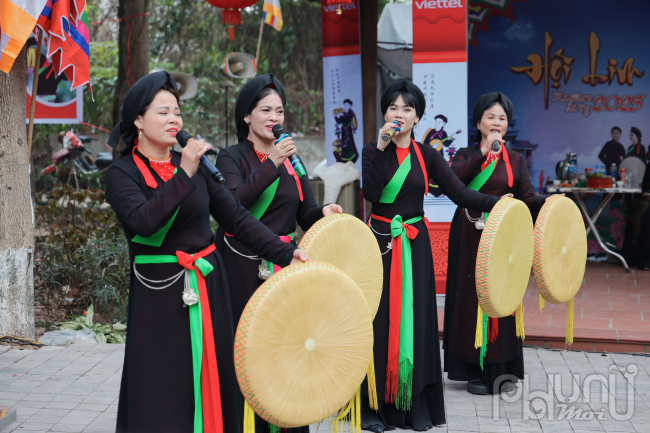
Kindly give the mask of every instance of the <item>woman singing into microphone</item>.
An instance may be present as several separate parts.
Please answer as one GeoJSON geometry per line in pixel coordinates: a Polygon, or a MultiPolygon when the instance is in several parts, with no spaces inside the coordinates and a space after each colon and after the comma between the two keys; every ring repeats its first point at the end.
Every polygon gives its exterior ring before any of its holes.
{"type": "Polygon", "coordinates": [[[468,189],[455,176],[439,152],[414,140],[412,129],[423,116],[426,105],[424,96],[420,89],[412,83],[403,80],[392,84],[381,95],[381,108],[386,124],[380,129],[380,138],[398,122],[402,125],[390,141],[366,144],[363,151],[364,197],[372,203],[372,214],[368,222],[376,237],[383,257],[384,283],[381,301],[373,324],[375,337],[374,352],[378,406],[377,413],[363,399],[362,408],[362,428],[375,432],[405,428],[422,431],[445,423],[445,414],[439,345],[435,282],[431,246],[423,206],[423,200],[428,191],[429,179],[433,179],[450,199],[462,206],[489,212],[498,201],[498,197],[490,197],[468,189]]]}
{"type": "MultiPolygon", "coordinates": [[[[524,365],[521,339],[516,338],[516,325],[514,316],[488,320],[498,322],[495,327],[490,321],[490,332],[494,332],[494,340],[489,335],[483,370],[479,366],[479,350],[474,347],[476,327],[476,314],[478,303],[475,278],[476,259],[482,231],[474,222],[482,216],[479,211],[458,208],[453,219],[449,238],[448,273],[446,288],[443,345],[445,359],[444,368],[451,380],[468,381],[468,392],[475,394],[486,394],[500,391],[493,388],[494,381],[501,375],[508,374],[523,379],[524,365]]],[[[461,149],[454,158],[451,168],[461,181],[467,185],[485,169],[493,171],[482,186],[476,186],[480,192],[497,197],[510,194],[527,204],[533,214],[537,213],[544,202],[543,198],[535,195],[525,160],[519,153],[506,149],[503,138],[513,114],[513,105],[508,97],[498,91],[480,96],[473,110],[473,123],[477,126],[476,145],[461,149]],[[497,141],[500,145],[496,152],[492,146],[497,141]]],[[[500,389],[507,391],[513,390],[514,384],[507,380],[500,389]]]]}
{"type": "Polygon", "coordinates": [[[283,266],[307,258],[304,252],[282,241],[255,218],[222,186],[214,183],[199,165],[200,158],[209,146],[199,141],[191,141],[181,153],[170,151],[183,124],[176,84],[169,73],[160,71],[143,77],[127,92],[121,111],[122,122],[111,133],[109,143],[114,147],[121,137],[126,144],[122,157],[111,165],[106,174],[106,198],[118,217],[128,240],[132,267],[129,299],[128,330],[117,417],[117,432],[193,432],[238,433],[242,431],[242,405],[233,362],[234,331],[229,289],[223,262],[214,245],[215,237],[210,228],[210,215],[256,254],[283,266]]]}
{"type": "MultiPolygon", "coordinates": [[[[277,142],[272,130],[273,125],[283,125],[286,100],[284,89],[280,81],[271,74],[266,74],[249,81],[242,89],[238,96],[235,111],[235,119],[239,144],[221,151],[218,156],[217,165],[226,180],[225,186],[249,211],[284,242],[295,244],[293,238],[297,222],[305,232],[321,217],[343,210],[337,204],[317,207],[307,175],[299,178],[288,158],[296,152],[292,139],[286,137],[277,142]]],[[[234,323],[236,327],[247,303],[255,291],[281,264],[268,262],[257,256],[248,246],[233,238],[227,227],[220,227],[217,233],[218,248],[224,258],[229,283],[233,289],[231,293],[234,323]]],[[[268,432],[268,424],[256,415],[256,432],[268,432]]],[[[287,430],[294,433],[309,433],[309,426],[287,430]]]]}

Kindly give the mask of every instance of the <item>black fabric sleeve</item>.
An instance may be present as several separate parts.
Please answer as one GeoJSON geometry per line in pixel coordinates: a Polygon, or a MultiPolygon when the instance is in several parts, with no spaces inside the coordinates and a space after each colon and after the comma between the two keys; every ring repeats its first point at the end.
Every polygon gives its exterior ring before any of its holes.
{"type": "Polygon", "coordinates": [[[224,187],[235,196],[245,208],[250,208],[267,188],[280,176],[280,172],[273,162],[268,158],[260,167],[244,180],[241,170],[237,163],[230,153],[221,151],[218,155],[216,165],[222,174],[225,180],[224,187]]]}
{"type": "Polygon", "coordinates": [[[650,193],[650,168],[646,168],[646,169],[642,182],[642,193],[650,193]]]}
{"type": "Polygon", "coordinates": [[[225,230],[257,255],[282,267],[288,266],[290,264],[295,246],[281,241],[279,237],[248,212],[232,194],[228,192],[224,186],[213,181],[200,169],[206,182],[210,199],[210,213],[214,218],[225,230]]]}
{"type": "Polygon", "coordinates": [[[315,199],[308,176],[306,175],[300,179],[303,195],[303,201],[299,204],[296,216],[296,221],[305,232],[318,220],[323,217],[323,206],[318,206],[315,199]]]}
{"type": "Polygon", "coordinates": [[[370,143],[364,146],[362,154],[362,164],[363,194],[365,199],[372,203],[378,203],[381,197],[387,172],[389,158],[387,149],[381,150],[377,149],[376,143],[370,143]]]}
{"type": "Polygon", "coordinates": [[[438,151],[427,145],[425,149],[428,161],[429,169],[429,175],[436,183],[440,188],[444,194],[448,196],[453,202],[462,207],[472,210],[483,212],[490,212],[499,199],[498,197],[486,195],[469,189],[463,184],[448,165],[446,161],[438,151]]]}
{"type": "Polygon", "coordinates": [[[163,227],[174,214],[185,197],[193,191],[196,187],[182,168],[178,167],[177,175],[158,187],[153,198],[147,199],[140,182],[140,175],[136,167],[123,167],[119,164],[112,164],[106,172],[106,199],[116,214],[118,218],[131,232],[143,237],[150,237],[163,227]]]}
{"type": "MultiPolygon", "coordinates": [[[[609,143],[606,143],[603,147],[599,153],[598,157],[600,161],[604,164],[607,164],[607,155],[606,151],[609,143]]],[[[605,167],[608,169],[609,171],[609,167],[605,167]]]]}
{"type": "Polygon", "coordinates": [[[460,180],[462,182],[467,185],[477,176],[481,169],[481,165],[486,160],[480,150],[473,150],[469,148],[461,148],[454,156],[451,166],[451,168],[456,175],[460,180]]]}
{"type": "Polygon", "coordinates": [[[509,152],[511,163],[516,161],[520,175],[518,181],[516,179],[516,189],[514,193],[514,198],[523,201],[529,208],[532,214],[537,214],[545,202],[544,198],[535,194],[534,186],[531,181],[529,171],[524,158],[515,152],[509,152]],[[515,159],[512,154],[516,155],[515,159]],[[517,160],[512,162],[513,159],[517,160]]]}

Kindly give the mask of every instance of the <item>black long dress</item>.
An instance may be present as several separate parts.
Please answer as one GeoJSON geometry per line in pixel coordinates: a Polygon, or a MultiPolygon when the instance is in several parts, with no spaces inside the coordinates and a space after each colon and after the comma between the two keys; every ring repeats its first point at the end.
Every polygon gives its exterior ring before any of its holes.
{"type": "MultiPolygon", "coordinates": [[[[378,424],[386,429],[405,428],[422,431],[445,423],[443,384],[440,357],[435,282],[431,245],[426,223],[424,219],[412,225],[419,231],[416,238],[410,241],[413,266],[414,353],[413,360],[412,404],[410,411],[399,411],[393,403],[384,403],[388,351],[390,276],[392,251],[386,251],[389,242],[390,224],[372,218],[371,224],[383,256],[384,282],[381,300],[373,325],[374,331],[374,355],[379,412],[370,409],[367,399],[362,398],[362,428],[378,424]]],[[[363,150],[363,179],[364,197],[373,204],[373,214],[390,219],[399,214],[405,221],[417,216],[424,216],[423,204],[425,189],[425,181],[412,144],[410,148],[411,158],[411,169],[393,204],[379,203],[384,187],[393,177],[399,166],[395,143],[391,142],[384,151],[378,150],[375,143],[368,143],[363,150]]],[[[431,147],[416,143],[420,149],[428,175],[449,198],[463,206],[467,206],[483,211],[490,211],[499,199],[480,194],[466,188],[453,173],[440,153],[431,147]]],[[[364,384],[362,391],[366,396],[367,388],[364,384]]]]}
{"type": "Polygon", "coordinates": [[[348,111],[343,113],[335,118],[336,123],[341,125],[340,137],[341,149],[340,153],[335,153],[336,162],[345,162],[349,161],[356,162],[358,158],[358,154],[354,138],[354,133],[357,128],[357,121],[356,116],[353,110],[349,109],[348,111]]]}
{"type": "MultiPolygon", "coordinates": [[[[488,342],[483,371],[479,365],[479,349],[474,348],[478,302],[475,280],[475,270],[477,253],[482,231],[476,229],[459,207],[453,218],[449,238],[448,266],[443,337],[444,361],[444,369],[450,380],[465,381],[480,379],[487,385],[490,393],[495,379],[504,374],[511,374],[523,380],[524,368],[522,342],[516,335],[515,317],[511,316],[498,319],[498,336],[494,344],[488,342]]],[[[502,158],[497,164],[493,173],[481,189],[481,193],[499,197],[509,193],[526,204],[534,216],[545,202],[543,198],[535,195],[525,159],[519,153],[505,149],[508,153],[512,169],[513,187],[509,188],[506,166],[502,158]]],[[[450,167],[464,184],[468,184],[480,173],[482,164],[485,160],[478,144],[459,150],[450,167]]],[[[479,212],[469,211],[470,217],[475,218],[481,216],[479,212]]]]}
{"type": "MultiPolygon", "coordinates": [[[[106,199],[116,213],[129,242],[130,258],[140,255],[175,255],[177,250],[192,254],[202,250],[216,242],[208,220],[210,214],[242,242],[254,248],[257,253],[283,265],[289,265],[295,247],[282,242],[248,213],[224,187],[213,182],[200,167],[191,180],[180,167],[180,154],[172,151],[171,162],[179,171],[166,183],[152,170],[148,159],[136,150],[137,154],[151,173],[158,186],[154,189],[147,186],[143,176],[135,164],[133,155],[124,156],[111,165],[106,176],[106,199]],[[136,236],[149,237],[167,224],[177,208],[178,212],[160,247],[150,246],[131,241],[136,236]]],[[[193,432],[194,403],[189,313],[182,300],[183,278],[164,290],[153,290],[143,285],[134,275],[132,267],[129,293],[128,330],[117,417],[117,432],[163,432],[178,433],[193,432]]],[[[220,254],[216,251],[205,257],[215,268],[205,279],[211,312],[219,376],[224,432],[241,432],[243,411],[233,360],[234,332],[229,290],[224,265],[220,254]]],[[[148,279],[163,280],[179,273],[183,268],[178,264],[147,264],[137,266],[138,272],[148,279]]]]}
{"type": "MultiPolygon", "coordinates": [[[[226,180],[225,186],[241,203],[244,207],[249,208],[255,203],[265,189],[280,178],[274,198],[261,219],[262,223],[278,236],[286,236],[296,231],[296,221],[304,231],[323,216],[322,206],[317,206],[307,175],[300,179],[304,200],[300,200],[297,185],[293,176],[288,173],[284,164],[279,168],[268,158],[262,164],[256,153],[252,142],[246,139],[236,145],[220,151],[217,161],[217,166],[226,180]]],[[[228,236],[229,245],[224,242],[225,229],[220,227],[217,233],[217,245],[226,265],[228,279],[231,290],[231,296],[234,325],[236,327],[249,299],[262,283],[258,276],[258,267],[261,261],[245,258],[231,250],[231,246],[240,253],[249,256],[255,255],[248,248],[238,241],[228,236]]],[[[266,431],[268,424],[256,415],[256,432],[266,431]]],[[[286,430],[290,433],[309,433],[309,426],[286,430]]]]}
{"type": "Polygon", "coordinates": [[[645,163],[647,162],[647,154],[646,149],[639,141],[637,144],[633,144],[629,146],[627,152],[627,156],[635,156],[639,158],[645,163]]]}

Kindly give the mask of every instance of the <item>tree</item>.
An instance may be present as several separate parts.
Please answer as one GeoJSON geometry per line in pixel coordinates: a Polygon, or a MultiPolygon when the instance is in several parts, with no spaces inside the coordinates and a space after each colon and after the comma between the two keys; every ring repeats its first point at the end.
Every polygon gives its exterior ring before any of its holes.
{"type": "MultiPolygon", "coordinates": [[[[149,73],[149,16],[144,14],[149,13],[149,0],[119,0],[118,17],[122,18],[119,23],[119,30],[118,45],[119,49],[118,76],[113,102],[113,120],[114,126],[120,122],[120,110],[124,98],[131,86],[138,80],[149,73]]],[[[113,150],[114,159],[119,158],[119,152],[123,146],[123,142],[113,150]]]]}
{"type": "Polygon", "coordinates": [[[35,331],[34,324],[33,253],[33,215],[30,190],[29,165],[25,123],[27,72],[27,50],[23,49],[8,75],[0,71],[0,139],[0,335],[12,335],[33,339],[35,331]]]}

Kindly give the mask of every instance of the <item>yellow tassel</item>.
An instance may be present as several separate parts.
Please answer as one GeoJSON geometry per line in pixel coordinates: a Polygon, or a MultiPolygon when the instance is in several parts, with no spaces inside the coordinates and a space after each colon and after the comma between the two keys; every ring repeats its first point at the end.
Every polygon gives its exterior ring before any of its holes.
{"type": "Polygon", "coordinates": [[[479,302],[478,306],[477,315],[476,331],[474,347],[477,349],[481,348],[483,343],[483,313],[479,302]]]}
{"type": "Polygon", "coordinates": [[[346,422],[350,422],[350,432],[355,433],[361,433],[361,398],[360,387],[351,399],[339,412],[334,420],[330,425],[330,430],[332,430],[336,433],[343,432],[346,422]]]}
{"type": "Polygon", "coordinates": [[[524,314],[523,316],[523,303],[521,303],[517,308],[516,313],[515,311],[516,325],[516,336],[523,340],[525,339],[524,314]]]}
{"type": "Polygon", "coordinates": [[[245,401],[244,414],[244,420],[243,433],[255,433],[255,413],[248,403],[249,402],[245,401]]]}
{"type": "Polygon", "coordinates": [[[369,404],[370,408],[376,411],[378,410],[378,406],[377,393],[375,372],[374,363],[374,353],[371,357],[370,364],[367,373],[368,390],[369,398],[369,404]]]}
{"type": "Polygon", "coordinates": [[[567,314],[566,337],[566,344],[570,346],[573,342],[573,338],[574,316],[574,297],[567,304],[567,314]]]}
{"type": "Polygon", "coordinates": [[[543,297],[540,292],[539,297],[539,307],[541,313],[544,308],[545,308],[545,301],[543,297]]]}

